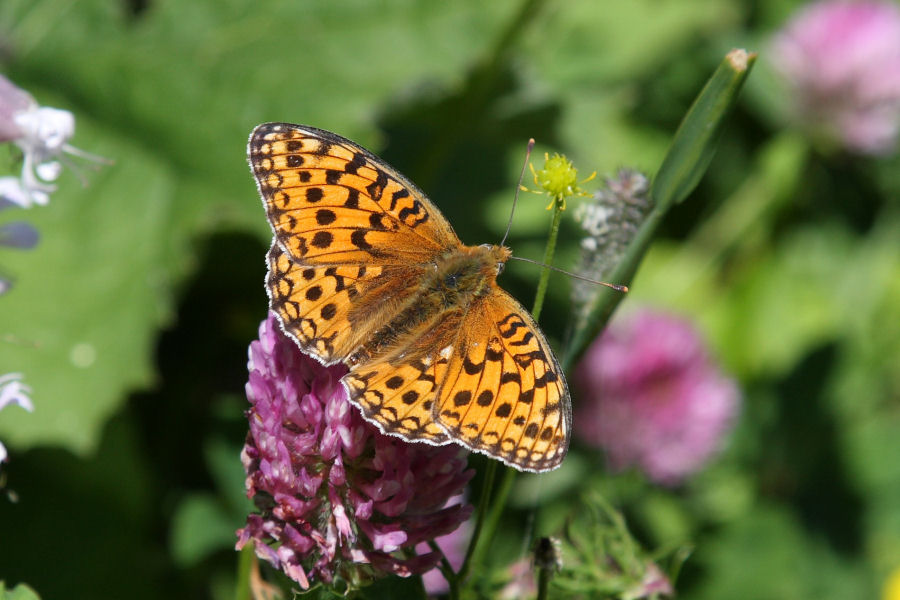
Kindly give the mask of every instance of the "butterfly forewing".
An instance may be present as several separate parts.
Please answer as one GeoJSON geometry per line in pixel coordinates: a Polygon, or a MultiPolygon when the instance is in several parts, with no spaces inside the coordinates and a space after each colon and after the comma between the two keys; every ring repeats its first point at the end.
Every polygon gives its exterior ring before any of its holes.
{"type": "Polygon", "coordinates": [[[426,196],[397,171],[361,147],[331,132],[278,122],[257,126],[249,138],[249,159],[275,236],[268,258],[269,271],[266,282],[272,310],[301,348],[326,364],[343,361],[351,369],[342,381],[351,400],[366,418],[384,432],[410,441],[437,444],[454,442],[500,460],[520,470],[543,471],[557,467],[565,456],[571,431],[570,399],[563,376],[546,340],[528,313],[495,283],[497,268],[510,255],[505,248],[463,246],[446,220],[426,196]]]}
{"type": "Polygon", "coordinates": [[[249,158],[276,240],[297,263],[302,265],[335,264],[401,264],[426,262],[434,253],[460,244],[450,225],[422,192],[392,168],[361,147],[335,134],[317,129],[282,123],[268,123],[259,126],[252,132],[249,144],[249,158]]]}

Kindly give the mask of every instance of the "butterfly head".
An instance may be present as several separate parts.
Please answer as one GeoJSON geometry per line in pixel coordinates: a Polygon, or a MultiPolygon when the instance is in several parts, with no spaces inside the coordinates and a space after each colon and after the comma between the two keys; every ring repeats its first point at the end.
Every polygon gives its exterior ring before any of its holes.
{"type": "Polygon", "coordinates": [[[507,247],[490,244],[482,244],[478,247],[483,252],[486,257],[486,262],[492,265],[495,272],[494,275],[495,277],[502,273],[508,260],[512,254],[511,250],[507,247]]]}

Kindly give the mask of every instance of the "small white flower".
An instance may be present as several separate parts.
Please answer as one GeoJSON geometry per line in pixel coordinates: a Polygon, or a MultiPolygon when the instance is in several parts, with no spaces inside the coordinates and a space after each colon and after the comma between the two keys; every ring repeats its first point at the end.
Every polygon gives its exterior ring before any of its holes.
{"type": "MultiPolygon", "coordinates": [[[[18,373],[10,373],[5,375],[0,376],[0,410],[11,404],[15,404],[23,408],[29,412],[33,412],[33,405],[28,395],[31,391],[30,388],[21,381],[22,375],[18,373]]],[[[0,442],[0,463],[7,461],[8,453],[4,445],[0,442]]]]}
{"type": "Polygon", "coordinates": [[[22,376],[20,373],[10,373],[5,375],[0,376],[0,410],[11,404],[15,404],[23,408],[29,412],[33,412],[33,405],[28,395],[31,391],[30,387],[21,382],[22,376]]]}
{"type": "Polygon", "coordinates": [[[49,183],[57,179],[61,171],[60,162],[51,159],[65,152],[73,153],[74,148],[65,143],[74,135],[74,117],[70,112],[53,108],[39,107],[35,104],[24,111],[16,113],[13,118],[23,135],[14,141],[23,152],[24,158],[21,179],[23,189],[27,197],[25,203],[19,204],[27,208],[30,204],[47,205],[50,195],[57,187],[49,183]]]}
{"type": "MultiPolygon", "coordinates": [[[[24,207],[29,206],[29,197],[28,193],[23,187],[19,178],[10,176],[0,177],[0,203],[15,204],[24,207]]],[[[0,204],[1,209],[3,204],[0,204]]]]}
{"type": "Polygon", "coordinates": [[[75,119],[71,112],[49,107],[42,107],[26,92],[18,88],[0,74],[0,141],[14,142],[22,151],[24,156],[22,173],[17,186],[8,177],[0,178],[0,199],[27,208],[35,204],[46,205],[50,195],[57,187],[51,183],[59,177],[63,166],[56,159],[68,154],[98,162],[108,162],[103,158],[86,153],[68,144],[75,131],[75,119]]]}

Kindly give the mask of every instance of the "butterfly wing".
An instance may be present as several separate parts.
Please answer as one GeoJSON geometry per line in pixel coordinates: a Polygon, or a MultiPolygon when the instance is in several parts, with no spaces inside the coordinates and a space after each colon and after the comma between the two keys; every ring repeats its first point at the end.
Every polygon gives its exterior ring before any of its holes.
{"type": "Polygon", "coordinates": [[[369,421],[376,423],[383,432],[411,441],[423,441],[436,444],[452,441],[497,459],[519,470],[539,472],[554,469],[562,462],[567,450],[572,426],[571,403],[564,376],[544,336],[528,313],[507,293],[496,286],[487,297],[471,305],[468,310],[448,313],[437,327],[430,330],[393,359],[355,366],[343,380],[352,402],[358,406],[369,421]]]}
{"type": "Polygon", "coordinates": [[[363,148],[336,134],[315,128],[284,123],[267,123],[257,126],[251,134],[248,146],[249,161],[277,242],[299,266],[360,264],[403,265],[429,262],[438,252],[461,245],[459,240],[444,217],[420,190],[397,171],[363,148]]]}
{"type": "Polygon", "coordinates": [[[334,265],[330,266],[301,266],[274,240],[267,257],[268,267],[266,286],[270,299],[270,306],[281,322],[283,329],[295,339],[302,350],[314,356],[326,365],[334,364],[346,358],[355,349],[367,341],[380,323],[386,322],[395,309],[396,304],[415,292],[417,288],[408,284],[422,277],[423,267],[419,265],[397,266],[334,265]]]}
{"type": "Polygon", "coordinates": [[[371,362],[355,365],[342,380],[347,390],[350,401],[360,408],[364,417],[378,426],[382,432],[415,442],[424,442],[437,445],[452,441],[444,429],[435,422],[433,409],[439,387],[445,376],[455,341],[458,337],[462,311],[455,311],[448,314],[436,325],[402,348],[398,354],[371,362]]]}
{"type": "Polygon", "coordinates": [[[351,353],[368,342],[379,327],[388,324],[442,254],[462,247],[448,222],[420,190],[391,167],[355,143],[329,132],[281,122],[257,126],[250,138],[248,155],[275,237],[269,253],[267,286],[273,311],[302,348],[327,364],[346,361],[352,369],[343,381],[351,399],[382,431],[409,440],[440,444],[454,441],[522,470],[543,471],[557,467],[567,451],[572,422],[570,400],[563,376],[546,340],[528,313],[492,281],[490,293],[465,307],[445,313],[440,322],[376,358],[355,363],[351,353]]]}
{"type": "Polygon", "coordinates": [[[472,305],[463,319],[455,346],[457,350],[450,359],[434,410],[435,420],[457,442],[473,450],[498,459],[519,470],[540,472],[557,468],[567,452],[572,427],[571,401],[563,373],[545,337],[527,311],[510,295],[495,285],[490,295],[472,305]]]}

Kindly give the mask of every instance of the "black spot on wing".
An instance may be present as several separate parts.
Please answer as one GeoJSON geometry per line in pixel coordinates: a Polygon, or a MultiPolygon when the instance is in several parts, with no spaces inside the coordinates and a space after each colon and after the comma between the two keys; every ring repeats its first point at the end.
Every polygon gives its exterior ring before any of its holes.
{"type": "Polygon", "coordinates": [[[316,203],[322,200],[324,193],[322,189],[318,187],[308,187],[305,192],[305,198],[308,203],[316,203]]]}
{"type": "Polygon", "coordinates": [[[388,178],[386,173],[380,169],[376,169],[377,176],[375,180],[365,188],[371,198],[377,202],[380,201],[385,188],[388,182],[388,178]]]}
{"type": "Polygon", "coordinates": [[[467,355],[464,359],[463,364],[463,368],[467,375],[474,375],[479,373],[483,371],[484,367],[484,361],[477,363],[472,362],[467,355]]]}
{"type": "Polygon", "coordinates": [[[373,247],[366,241],[365,236],[368,230],[362,229],[355,229],[351,234],[350,238],[353,245],[362,250],[366,250],[367,251],[372,250],[373,247]]]}
{"type": "Polygon", "coordinates": [[[344,168],[345,172],[349,174],[356,174],[359,168],[365,165],[367,161],[365,155],[359,152],[355,152],[352,160],[348,162],[344,168]]]}
{"type": "Polygon", "coordinates": [[[392,194],[391,202],[389,208],[390,211],[396,210],[395,209],[398,201],[401,199],[409,196],[409,191],[404,188],[397,191],[392,194]]]}
{"type": "Polygon", "coordinates": [[[456,393],[453,400],[455,406],[459,407],[468,405],[471,401],[472,396],[471,392],[467,390],[463,390],[456,393]]]}
{"type": "Polygon", "coordinates": [[[326,231],[317,231],[313,237],[312,241],[312,245],[317,248],[322,249],[328,248],[331,244],[333,240],[333,236],[330,232],[326,231]]]}

